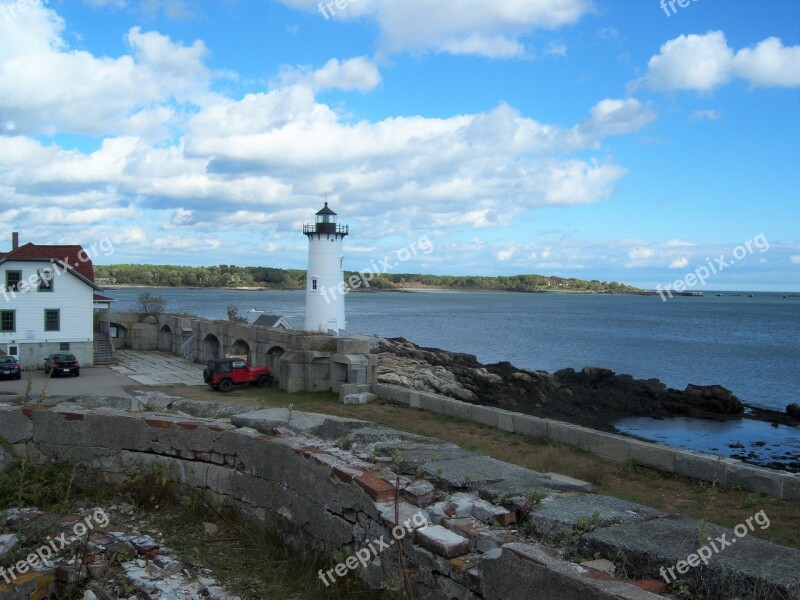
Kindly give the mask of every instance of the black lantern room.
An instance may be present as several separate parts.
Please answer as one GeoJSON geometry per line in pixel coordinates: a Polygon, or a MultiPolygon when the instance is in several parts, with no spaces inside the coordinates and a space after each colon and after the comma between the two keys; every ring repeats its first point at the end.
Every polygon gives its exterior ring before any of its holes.
{"type": "Polygon", "coordinates": [[[315,225],[304,225],[304,229],[303,233],[307,235],[322,234],[331,234],[338,235],[343,237],[348,235],[348,226],[344,225],[337,225],[337,217],[335,212],[329,208],[328,203],[325,202],[324,207],[316,213],[315,225]]]}

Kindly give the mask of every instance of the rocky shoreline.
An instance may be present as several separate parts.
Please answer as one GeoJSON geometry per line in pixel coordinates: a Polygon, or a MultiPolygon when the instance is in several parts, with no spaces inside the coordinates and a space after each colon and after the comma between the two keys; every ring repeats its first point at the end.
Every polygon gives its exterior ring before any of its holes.
{"type": "MultiPolygon", "coordinates": [[[[741,419],[746,418],[788,425],[800,425],[800,408],[792,404],[785,413],[747,405],[727,389],[718,385],[706,386],[688,385],[683,391],[670,388],[657,379],[640,380],[599,367],[585,367],[580,371],[566,369],[553,373],[518,368],[507,362],[483,365],[473,355],[417,346],[403,338],[382,339],[374,351],[379,355],[378,381],[424,391],[437,393],[472,403],[493,406],[546,418],[564,421],[608,432],[620,433],[613,424],[624,417],[644,417],[659,418],[682,417],[713,420],[741,419]]],[[[778,468],[800,469],[800,462],[789,461],[778,468]]]]}

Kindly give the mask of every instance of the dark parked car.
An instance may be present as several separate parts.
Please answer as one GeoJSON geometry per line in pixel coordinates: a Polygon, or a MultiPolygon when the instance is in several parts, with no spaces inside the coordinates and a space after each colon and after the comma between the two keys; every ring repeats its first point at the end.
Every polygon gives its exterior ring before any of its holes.
{"type": "Polygon", "coordinates": [[[59,375],[70,375],[79,376],[80,372],[80,364],[74,355],[70,353],[55,353],[48,356],[45,360],[45,374],[52,376],[59,375]]]}
{"type": "Polygon", "coordinates": [[[16,358],[12,356],[0,356],[0,377],[5,378],[21,379],[21,373],[20,364],[16,358]]]}

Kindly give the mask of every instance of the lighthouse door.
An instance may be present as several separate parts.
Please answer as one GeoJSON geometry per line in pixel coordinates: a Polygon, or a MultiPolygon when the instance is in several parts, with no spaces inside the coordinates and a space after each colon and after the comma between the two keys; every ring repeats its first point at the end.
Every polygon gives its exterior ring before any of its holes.
{"type": "Polygon", "coordinates": [[[339,330],[338,323],[337,319],[332,318],[328,320],[328,331],[334,335],[338,336],[339,330]]]}

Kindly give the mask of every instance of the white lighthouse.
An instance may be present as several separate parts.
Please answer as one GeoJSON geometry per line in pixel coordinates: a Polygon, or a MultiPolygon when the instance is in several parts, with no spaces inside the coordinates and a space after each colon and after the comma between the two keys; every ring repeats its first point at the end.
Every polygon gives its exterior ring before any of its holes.
{"type": "Polygon", "coordinates": [[[340,330],[346,330],[343,270],[343,240],[348,234],[348,226],[337,224],[336,213],[331,210],[326,201],[324,206],[316,215],[315,224],[304,224],[303,233],[308,237],[309,245],[306,298],[305,329],[311,331],[329,332],[337,335],[340,330]]]}

